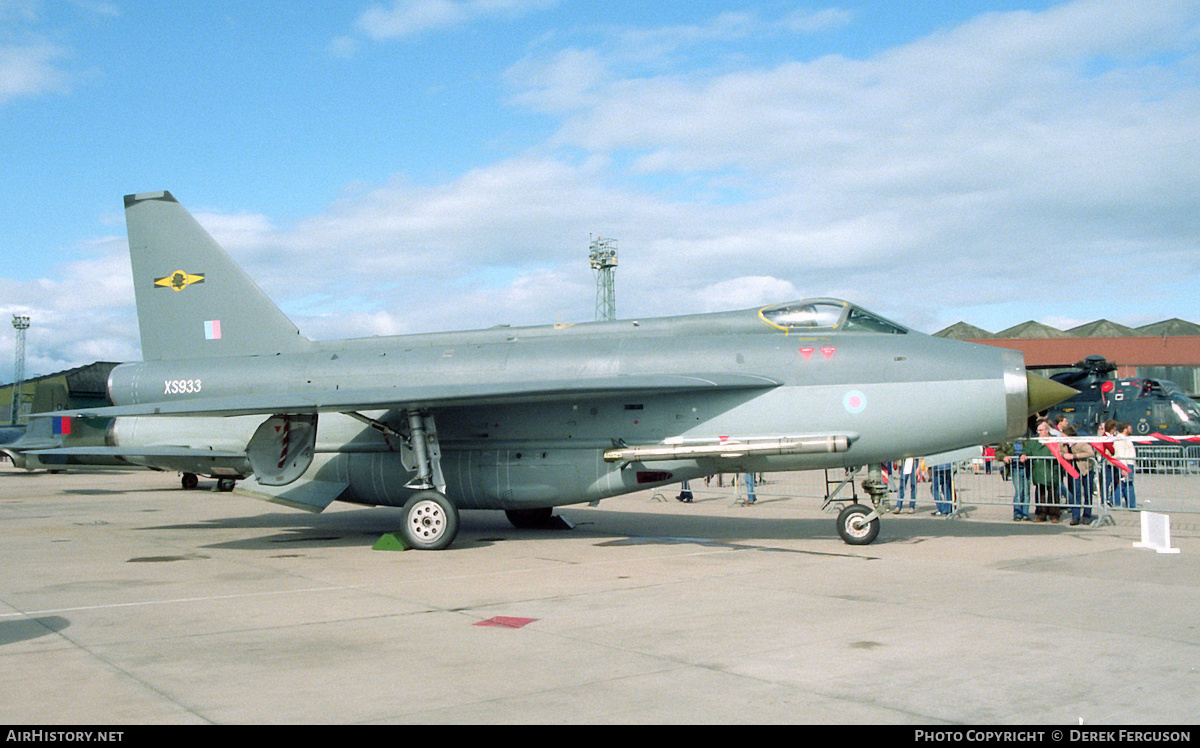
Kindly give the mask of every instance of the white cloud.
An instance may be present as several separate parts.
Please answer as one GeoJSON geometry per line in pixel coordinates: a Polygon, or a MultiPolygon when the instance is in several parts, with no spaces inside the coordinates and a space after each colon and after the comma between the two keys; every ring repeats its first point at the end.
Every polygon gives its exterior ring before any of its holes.
{"type": "Polygon", "coordinates": [[[252,253],[266,249],[272,245],[278,232],[268,217],[260,214],[241,213],[230,215],[200,210],[192,210],[192,215],[218,243],[227,250],[237,253],[252,253]]]}
{"type": "Polygon", "coordinates": [[[358,40],[354,37],[347,35],[342,35],[332,39],[328,46],[327,50],[333,57],[347,59],[354,57],[358,50],[359,46],[358,40]]]}
{"type": "Polygon", "coordinates": [[[408,37],[435,30],[448,28],[492,17],[515,17],[554,5],[557,0],[395,0],[390,6],[373,5],[361,14],[354,25],[358,31],[375,40],[408,37]]]}
{"type": "Polygon", "coordinates": [[[55,63],[67,53],[62,47],[46,42],[39,42],[25,45],[0,45],[0,106],[19,97],[34,96],[49,92],[62,93],[69,89],[70,75],[55,63]]]}
{"type": "Polygon", "coordinates": [[[853,22],[855,16],[853,12],[838,8],[829,8],[820,10],[798,9],[787,16],[784,21],[786,27],[797,32],[810,34],[848,25],[853,22]]]}
{"type": "MultiPolygon", "coordinates": [[[[54,41],[71,35],[61,27],[47,29],[42,4],[36,0],[0,0],[0,107],[18,98],[34,97],[49,93],[66,94],[79,75],[69,70],[64,61],[72,57],[75,50],[54,41]]],[[[102,0],[74,0],[73,4],[86,15],[112,17],[120,16],[120,8],[102,0]]]]}
{"type": "Polygon", "coordinates": [[[505,74],[506,80],[519,90],[512,99],[513,103],[556,114],[590,108],[598,103],[597,88],[610,85],[608,66],[601,52],[595,49],[585,50],[571,48],[554,52],[549,59],[529,59],[516,63],[505,74]]]}
{"type": "Polygon", "coordinates": [[[135,360],[140,357],[130,266],[125,242],[115,237],[94,242],[80,250],[87,258],[60,268],[55,280],[45,278],[29,281],[0,280],[0,299],[20,299],[19,303],[0,304],[0,321],[6,331],[0,335],[0,380],[12,382],[15,344],[15,335],[9,326],[12,314],[27,314],[32,320],[26,335],[26,375],[31,377],[52,373],[95,361],[118,361],[135,360]]]}
{"type": "Polygon", "coordinates": [[[795,299],[803,296],[792,282],[768,276],[745,276],[717,282],[699,290],[696,295],[702,300],[702,310],[707,311],[719,311],[764,306],[771,303],[795,299]]]}

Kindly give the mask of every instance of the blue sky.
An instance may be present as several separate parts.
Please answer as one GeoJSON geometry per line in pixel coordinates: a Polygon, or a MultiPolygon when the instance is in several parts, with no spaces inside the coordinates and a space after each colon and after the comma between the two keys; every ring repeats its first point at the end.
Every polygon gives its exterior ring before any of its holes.
{"type": "Polygon", "coordinates": [[[363,4],[0,0],[0,380],[11,380],[12,313],[30,314],[27,372],[35,375],[94,361],[140,358],[121,203],[126,193],[168,189],[202,222],[310,337],[323,338],[585,320],[594,312],[594,281],[586,261],[588,240],[596,233],[619,240],[618,316],[639,317],[748,307],[808,295],[839,295],[927,333],[961,320],[995,331],[1033,318],[1063,328],[1102,317],[1134,326],[1174,316],[1200,321],[1200,3],[1174,0],[1045,2],[583,3],[549,0],[422,0],[363,4]]]}

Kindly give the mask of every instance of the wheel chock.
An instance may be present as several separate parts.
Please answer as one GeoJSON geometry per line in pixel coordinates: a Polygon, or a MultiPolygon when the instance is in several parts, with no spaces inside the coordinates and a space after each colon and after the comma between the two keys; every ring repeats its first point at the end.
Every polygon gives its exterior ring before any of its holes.
{"type": "Polygon", "coordinates": [[[383,551],[404,551],[411,550],[411,546],[406,542],[399,532],[383,534],[376,543],[372,546],[372,550],[383,551]]]}

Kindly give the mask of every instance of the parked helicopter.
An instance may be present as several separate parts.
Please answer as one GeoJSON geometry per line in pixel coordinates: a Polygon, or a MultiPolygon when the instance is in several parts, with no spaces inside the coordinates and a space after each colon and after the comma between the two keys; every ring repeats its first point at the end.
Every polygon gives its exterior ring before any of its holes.
{"type": "Polygon", "coordinates": [[[1115,376],[1117,365],[1100,356],[1090,356],[1075,364],[1076,370],[1051,375],[1053,380],[1078,390],[1077,395],[1054,406],[1049,413],[1053,418],[1064,413],[1080,433],[1095,434],[1101,423],[1108,419],[1131,424],[1135,434],[1145,436],[1157,433],[1170,436],[1200,435],[1200,407],[1175,382],[1143,377],[1126,378],[1115,376]]]}

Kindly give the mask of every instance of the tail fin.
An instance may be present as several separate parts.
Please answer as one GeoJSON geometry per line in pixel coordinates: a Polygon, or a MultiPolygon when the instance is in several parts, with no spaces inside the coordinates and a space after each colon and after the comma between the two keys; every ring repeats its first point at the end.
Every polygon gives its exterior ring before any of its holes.
{"type": "Polygon", "coordinates": [[[144,360],[252,355],[301,350],[310,344],[306,338],[168,191],[125,196],[124,200],[138,316],[144,360]]]}
{"type": "Polygon", "coordinates": [[[50,413],[54,411],[70,409],[72,405],[67,388],[64,384],[57,382],[38,382],[35,387],[32,403],[31,413],[50,413]]]}

